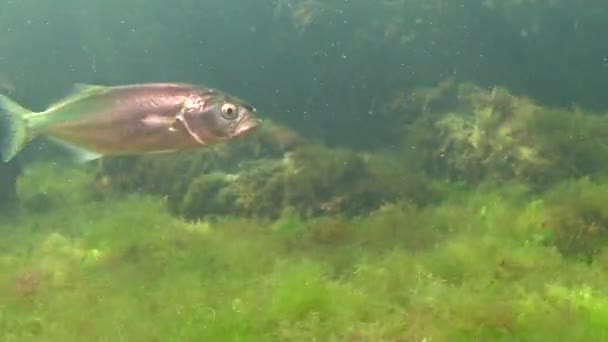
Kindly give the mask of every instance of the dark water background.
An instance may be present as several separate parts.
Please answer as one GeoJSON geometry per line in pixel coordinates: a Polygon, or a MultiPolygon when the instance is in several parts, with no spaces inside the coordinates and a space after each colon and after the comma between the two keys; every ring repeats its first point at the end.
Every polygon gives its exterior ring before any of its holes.
{"type": "Polygon", "coordinates": [[[384,122],[376,115],[395,90],[430,85],[450,77],[489,86],[499,84],[548,104],[569,106],[574,103],[596,109],[608,107],[608,45],[604,42],[608,33],[606,5],[600,1],[499,2],[472,0],[453,1],[310,1],[185,1],[72,1],[50,2],[5,0],[0,3],[0,72],[15,85],[16,97],[39,108],[65,94],[74,82],[115,84],[150,81],[188,81],[209,84],[249,99],[268,115],[309,135],[323,137],[327,142],[355,146],[370,146],[389,143],[384,122]],[[311,23],[303,24],[293,14],[301,4],[306,4],[311,23]]]}

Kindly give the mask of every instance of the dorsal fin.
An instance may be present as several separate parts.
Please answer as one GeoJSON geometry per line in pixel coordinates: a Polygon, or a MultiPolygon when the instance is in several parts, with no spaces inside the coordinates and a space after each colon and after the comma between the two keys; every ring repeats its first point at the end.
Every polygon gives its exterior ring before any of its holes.
{"type": "Polygon", "coordinates": [[[74,86],[74,93],[89,93],[94,92],[101,91],[108,88],[109,87],[99,85],[95,85],[83,83],[75,83],[74,86]]]}
{"type": "Polygon", "coordinates": [[[48,107],[47,111],[49,111],[62,106],[88,96],[105,91],[110,88],[105,86],[87,84],[83,83],[77,83],[73,85],[73,90],[66,96],[60,100],[52,104],[48,107]]]}

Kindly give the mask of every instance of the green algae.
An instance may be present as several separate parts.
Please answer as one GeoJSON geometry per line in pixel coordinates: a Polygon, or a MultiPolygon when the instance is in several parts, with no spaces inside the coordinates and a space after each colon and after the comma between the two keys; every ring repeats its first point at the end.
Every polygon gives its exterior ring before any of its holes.
{"type": "Polygon", "coordinates": [[[406,105],[399,106],[396,115],[407,113],[408,120],[401,120],[404,134],[400,135],[407,152],[405,156],[416,169],[423,169],[434,178],[443,179],[475,185],[486,182],[516,181],[525,183],[539,190],[544,190],[569,177],[576,178],[585,176],[598,177],[605,176],[608,120],[605,114],[591,112],[578,108],[567,109],[546,107],[523,96],[516,96],[504,88],[496,86],[489,90],[470,84],[445,81],[432,88],[418,90],[402,100],[406,105]]]}
{"type": "Polygon", "coordinates": [[[544,221],[567,207],[583,218],[589,216],[564,202],[567,198],[591,208],[606,186],[602,181],[566,182],[545,194],[537,194],[518,184],[509,183],[445,192],[442,201],[419,206],[409,202],[386,204],[368,214],[351,217],[339,215],[304,216],[287,208],[276,218],[244,219],[232,214],[201,221],[186,221],[170,213],[166,199],[139,194],[107,198],[88,195],[97,181],[92,171],[35,165],[21,178],[21,194],[26,204],[42,192],[53,199],[53,210],[39,211],[37,206],[24,205],[19,216],[5,219],[0,226],[4,237],[0,247],[0,315],[1,339],[9,341],[72,341],[93,340],[166,341],[204,340],[213,341],[285,341],[416,340],[441,341],[566,339],[571,340],[603,340],[608,334],[608,294],[605,290],[605,251],[602,243],[592,244],[593,262],[572,257],[562,246],[560,233],[552,239],[537,237],[550,227],[544,221]]]}
{"type": "MultiPolygon", "coordinates": [[[[359,215],[378,208],[384,203],[400,200],[408,200],[422,205],[438,199],[438,185],[411,169],[391,152],[373,154],[329,147],[318,143],[309,143],[296,146],[280,155],[270,152],[260,157],[241,151],[239,146],[228,147],[237,151],[228,152],[211,149],[183,155],[130,159],[110,159],[104,162],[98,177],[109,180],[109,190],[137,191],[166,197],[170,208],[175,213],[194,219],[231,214],[250,217],[279,217],[284,207],[291,207],[305,216],[341,213],[352,216],[359,215]],[[235,154],[247,156],[243,161],[226,160],[235,154]]],[[[274,148],[259,147],[265,150],[274,148]]]]}

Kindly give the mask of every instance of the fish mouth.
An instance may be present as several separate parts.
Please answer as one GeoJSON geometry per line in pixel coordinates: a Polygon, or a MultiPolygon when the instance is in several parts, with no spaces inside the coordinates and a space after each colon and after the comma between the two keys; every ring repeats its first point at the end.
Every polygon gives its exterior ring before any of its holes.
{"type": "Polygon", "coordinates": [[[234,133],[234,136],[238,136],[243,135],[252,131],[259,127],[262,123],[262,120],[258,118],[246,118],[240,121],[234,133]]]}

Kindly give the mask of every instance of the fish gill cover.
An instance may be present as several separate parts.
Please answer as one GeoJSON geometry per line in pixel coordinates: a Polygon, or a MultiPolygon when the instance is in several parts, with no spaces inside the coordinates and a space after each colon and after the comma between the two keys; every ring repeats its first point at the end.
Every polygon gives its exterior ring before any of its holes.
{"type": "Polygon", "coordinates": [[[176,1],[169,6],[161,1],[41,2],[30,0],[0,2],[0,92],[35,110],[42,110],[79,82],[114,85],[159,81],[178,81],[212,85],[255,103],[265,123],[246,137],[220,145],[167,154],[108,157],[83,165],[68,164],[61,149],[40,138],[0,170],[0,339],[8,341],[312,341],[481,341],[524,340],[604,341],[608,334],[607,252],[608,224],[608,116],[605,34],[608,5],[598,1],[380,1],[282,0],[264,3],[232,0],[176,1]]]}

